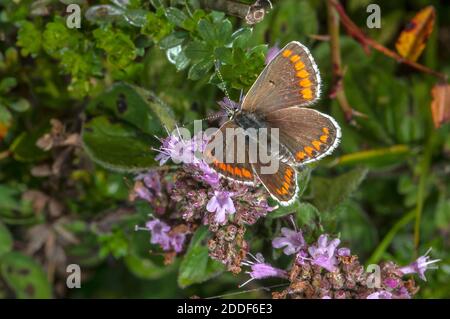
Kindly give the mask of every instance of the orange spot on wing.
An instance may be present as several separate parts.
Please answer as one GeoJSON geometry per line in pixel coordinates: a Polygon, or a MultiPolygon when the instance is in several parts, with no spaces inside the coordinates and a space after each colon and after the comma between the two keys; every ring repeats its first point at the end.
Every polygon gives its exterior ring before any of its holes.
{"type": "Polygon", "coordinates": [[[304,99],[312,99],[313,95],[312,97],[312,90],[310,88],[306,88],[306,89],[301,90],[301,93],[304,99]]]}
{"type": "Polygon", "coordinates": [[[311,86],[312,84],[310,80],[309,79],[305,79],[301,81],[300,81],[299,85],[302,87],[307,88],[311,86]]]}
{"type": "Polygon", "coordinates": [[[295,63],[300,60],[300,57],[297,55],[295,55],[290,58],[291,62],[295,63]]]}
{"type": "Polygon", "coordinates": [[[321,129],[323,130],[322,131],[327,135],[329,134],[329,129],[325,127],[321,129]]]}
{"type": "Polygon", "coordinates": [[[313,156],[314,150],[312,147],[308,146],[304,148],[304,151],[311,157],[313,156]]]}
{"type": "Polygon", "coordinates": [[[309,75],[309,73],[304,69],[296,73],[296,76],[300,78],[307,78],[309,75]]]}
{"type": "Polygon", "coordinates": [[[298,71],[302,70],[305,66],[305,65],[302,61],[298,61],[295,65],[296,66],[294,66],[297,71],[298,71]]]}
{"type": "Polygon", "coordinates": [[[305,152],[301,151],[300,151],[296,153],[296,159],[298,160],[302,160],[307,156],[305,152]]]}
{"type": "Polygon", "coordinates": [[[283,186],[284,188],[289,189],[289,183],[285,182],[284,181],[283,186]]]}
{"type": "Polygon", "coordinates": [[[244,168],[242,170],[242,175],[246,178],[251,178],[252,176],[251,172],[248,170],[244,168]]]}
{"type": "Polygon", "coordinates": [[[315,149],[319,151],[321,147],[321,143],[322,144],[320,141],[316,140],[315,139],[312,143],[312,145],[313,145],[315,149]]]}
{"type": "Polygon", "coordinates": [[[328,139],[328,135],[323,135],[320,137],[320,141],[324,143],[326,143],[328,139]]]}
{"type": "Polygon", "coordinates": [[[293,173],[291,169],[287,169],[285,174],[287,175],[285,176],[291,177],[293,173]]]}
{"type": "Polygon", "coordinates": [[[240,177],[242,176],[242,172],[240,168],[236,167],[235,166],[234,173],[234,174],[240,177]]]}
{"type": "Polygon", "coordinates": [[[287,58],[288,57],[292,54],[292,51],[287,49],[283,51],[282,55],[287,58]]]}
{"type": "Polygon", "coordinates": [[[230,174],[234,174],[234,170],[232,166],[228,164],[227,166],[227,170],[230,174]]]}

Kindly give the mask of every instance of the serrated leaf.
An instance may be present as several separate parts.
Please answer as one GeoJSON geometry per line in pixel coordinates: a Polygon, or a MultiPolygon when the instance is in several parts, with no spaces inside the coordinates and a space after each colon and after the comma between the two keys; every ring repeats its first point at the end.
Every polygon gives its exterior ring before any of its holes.
{"type": "Polygon", "coordinates": [[[190,59],[194,61],[199,61],[204,59],[207,57],[212,55],[212,50],[210,46],[209,46],[204,42],[196,41],[192,41],[186,46],[185,51],[186,56],[190,59]]]}
{"type": "Polygon", "coordinates": [[[167,8],[165,13],[168,20],[175,25],[179,27],[183,27],[183,23],[187,18],[186,14],[182,11],[174,7],[170,7],[168,8],[167,8]]]}
{"type": "Polygon", "coordinates": [[[217,275],[222,272],[224,268],[222,264],[210,258],[208,254],[208,249],[205,241],[208,234],[208,228],[202,225],[195,233],[192,239],[189,247],[181,263],[178,278],[178,283],[180,287],[184,288],[190,285],[203,282],[217,275]]]}
{"type": "Polygon", "coordinates": [[[356,190],[367,175],[368,169],[366,168],[356,168],[348,172],[334,178],[316,177],[312,179],[311,186],[313,198],[312,203],[321,211],[329,211],[331,210],[346,199],[356,190]]]}
{"type": "Polygon", "coordinates": [[[214,30],[215,26],[205,19],[201,19],[198,23],[197,29],[199,34],[201,38],[207,42],[209,44],[214,44],[216,41],[216,36],[214,30]]]}
{"type": "Polygon", "coordinates": [[[20,253],[16,252],[10,252],[2,256],[0,260],[0,268],[2,277],[15,294],[17,298],[33,298],[46,299],[52,297],[51,287],[46,274],[40,265],[31,258],[20,253]]]}

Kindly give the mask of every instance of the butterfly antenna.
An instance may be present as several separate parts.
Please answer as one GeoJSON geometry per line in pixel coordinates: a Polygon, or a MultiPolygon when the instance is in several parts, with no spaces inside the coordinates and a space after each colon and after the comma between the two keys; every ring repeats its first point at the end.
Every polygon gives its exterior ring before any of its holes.
{"type": "MultiPolygon", "coordinates": [[[[219,60],[215,60],[215,70],[220,80],[223,87],[224,92],[227,98],[231,101],[231,99],[228,91],[226,86],[226,82],[224,80],[221,72],[220,69],[221,64],[219,60]]],[[[232,113],[232,109],[225,105],[223,107],[226,109],[227,113],[232,113]]]]}

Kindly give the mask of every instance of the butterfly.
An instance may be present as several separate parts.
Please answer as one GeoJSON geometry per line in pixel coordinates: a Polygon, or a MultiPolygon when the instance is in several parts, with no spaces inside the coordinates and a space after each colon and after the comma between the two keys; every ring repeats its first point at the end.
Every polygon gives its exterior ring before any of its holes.
{"type": "MultiPolygon", "coordinates": [[[[341,135],[341,130],[337,122],[330,116],[313,109],[305,107],[311,105],[319,99],[321,91],[321,82],[319,70],[312,56],[307,48],[299,42],[294,41],[287,44],[268,64],[239,104],[239,108],[229,112],[229,119],[217,131],[208,142],[204,155],[213,170],[229,179],[240,182],[254,185],[261,183],[271,195],[275,199],[282,205],[290,205],[295,199],[298,193],[297,174],[297,169],[304,165],[318,160],[332,153],[339,143],[341,135]],[[252,162],[249,144],[239,146],[238,139],[245,135],[245,130],[264,128],[269,130],[278,129],[279,152],[272,154],[279,160],[277,171],[269,173],[264,173],[264,165],[258,158],[252,162]],[[241,133],[236,134],[231,138],[217,138],[225,135],[229,128],[241,133]],[[223,143],[223,156],[218,156],[215,152],[216,143],[223,143]],[[241,156],[239,161],[236,156],[241,156]]],[[[261,141],[257,138],[256,142],[261,146],[261,141]]]]}

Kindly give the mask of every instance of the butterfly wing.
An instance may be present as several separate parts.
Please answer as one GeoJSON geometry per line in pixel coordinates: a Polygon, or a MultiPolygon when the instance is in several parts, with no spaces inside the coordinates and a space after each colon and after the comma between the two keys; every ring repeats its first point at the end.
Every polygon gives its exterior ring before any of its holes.
{"type": "Polygon", "coordinates": [[[294,107],[290,107],[274,111],[265,115],[265,120],[270,127],[279,128],[279,143],[287,148],[293,154],[293,161],[296,165],[300,165],[316,161],[331,153],[338,146],[341,135],[341,130],[338,124],[333,118],[314,109],[294,107]]]}
{"type": "Polygon", "coordinates": [[[249,159],[249,151],[248,144],[245,140],[242,129],[232,121],[226,121],[212,137],[208,143],[204,153],[204,158],[211,168],[220,174],[230,179],[248,184],[254,184],[255,177],[249,159]]]}
{"type": "Polygon", "coordinates": [[[258,162],[252,164],[255,173],[264,186],[274,199],[276,199],[281,205],[286,206],[291,204],[294,200],[296,196],[298,191],[297,178],[297,171],[290,164],[278,161],[278,169],[275,173],[265,174],[263,170],[264,165],[263,165],[258,162]]]}
{"type": "Polygon", "coordinates": [[[308,49],[299,42],[293,41],[286,45],[271,62],[267,65],[246,95],[242,103],[242,111],[265,113],[278,109],[294,106],[304,106],[312,104],[320,97],[321,81],[319,71],[315,62],[308,49]]]}

